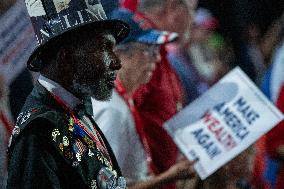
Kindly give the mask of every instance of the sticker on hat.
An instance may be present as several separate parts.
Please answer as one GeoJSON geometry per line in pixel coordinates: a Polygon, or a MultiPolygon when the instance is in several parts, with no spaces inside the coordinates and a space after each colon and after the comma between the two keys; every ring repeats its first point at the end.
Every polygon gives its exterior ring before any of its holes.
{"type": "Polygon", "coordinates": [[[69,4],[71,0],[58,0],[60,1],[55,1],[54,3],[57,13],[60,13],[61,11],[69,8],[69,4]]]}
{"type": "Polygon", "coordinates": [[[31,17],[36,17],[46,15],[46,12],[45,11],[42,3],[41,0],[26,0],[26,5],[28,13],[30,16],[31,17]]]}

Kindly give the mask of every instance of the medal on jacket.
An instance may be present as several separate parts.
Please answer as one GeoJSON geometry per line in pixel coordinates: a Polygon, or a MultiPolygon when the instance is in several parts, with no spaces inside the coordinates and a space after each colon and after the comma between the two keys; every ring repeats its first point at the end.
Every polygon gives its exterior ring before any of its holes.
{"type": "MultiPolygon", "coordinates": [[[[90,121],[90,125],[86,125],[87,123],[82,121],[78,119],[74,111],[69,108],[63,101],[60,97],[54,95],[54,94],[50,93],[57,103],[61,106],[68,112],[69,120],[68,130],[73,133],[79,138],[81,138],[87,145],[89,149],[96,149],[100,155],[104,157],[102,163],[103,163],[107,166],[111,168],[112,168],[113,165],[108,151],[104,142],[100,134],[95,127],[95,124],[89,117],[90,121]],[[94,129],[89,129],[92,128],[94,129]]],[[[73,149],[78,163],[79,162],[83,159],[82,158],[83,153],[85,153],[87,149],[85,149],[84,144],[78,139],[76,139],[73,145],[73,149]]],[[[91,151],[88,152],[89,157],[91,157],[95,154],[91,151]]]]}
{"type": "Polygon", "coordinates": [[[78,136],[83,139],[85,143],[87,143],[89,148],[92,149],[96,148],[100,153],[104,153],[102,154],[107,157],[108,161],[104,161],[106,165],[107,164],[110,164],[111,167],[112,165],[110,157],[110,156],[106,147],[99,133],[94,128],[94,132],[90,131],[87,126],[86,126],[78,119],[73,115],[71,115],[71,119],[75,120],[74,121],[73,127],[74,129],[74,134],[78,136]],[[92,140],[89,139],[91,138],[92,140]],[[109,162],[111,163],[108,163],[109,162]]]}
{"type": "Polygon", "coordinates": [[[126,189],[126,181],[124,177],[118,177],[117,179],[117,174],[113,171],[106,167],[103,167],[99,172],[98,176],[97,177],[98,184],[99,188],[106,189],[126,189]]]}

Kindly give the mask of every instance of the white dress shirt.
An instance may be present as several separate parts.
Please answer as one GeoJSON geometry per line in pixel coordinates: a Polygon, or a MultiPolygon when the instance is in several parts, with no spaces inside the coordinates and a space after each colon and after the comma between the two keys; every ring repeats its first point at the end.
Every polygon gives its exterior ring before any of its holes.
{"type": "Polygon", "coordinates": [[[121,168],[123,176],[126,177],[127,181],[130,182],[145,180],[149,177],[148,174],[148,169],[147,165],[145,152],[136,130],[135,123],[132,115],[127,105],[119,94],[114,90],[110,101],[98,101],[92,98],[92,102],[94,118],[100,128],[106,137],[112,148],[119,164],[121,168]]]}

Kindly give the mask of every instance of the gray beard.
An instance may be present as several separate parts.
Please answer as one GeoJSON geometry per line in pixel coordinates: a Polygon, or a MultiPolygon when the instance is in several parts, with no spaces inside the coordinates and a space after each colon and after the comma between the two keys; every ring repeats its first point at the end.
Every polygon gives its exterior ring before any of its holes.
{"type": "Polygon", "coordinates": [[[79,95],[83,99],[85,99],[89,97],[92,97],[99,101],[108,101],[110,98],[112,94],[112,89],[110,89],[104,84],[102,83],[105,81],[101,81],[101,80],[97,82],[97,85],[93,85],[81,84],[76,80],[73,80],[73,84],[72,87],[75,93],[79,95]]]}

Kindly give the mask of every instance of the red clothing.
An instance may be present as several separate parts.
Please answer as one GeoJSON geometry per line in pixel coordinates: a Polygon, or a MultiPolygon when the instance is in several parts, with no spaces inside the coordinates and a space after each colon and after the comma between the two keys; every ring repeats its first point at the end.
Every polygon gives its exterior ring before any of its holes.
{"type": "Polygon", "coordinates": [[[146,159],[148,167],[148,173],[149,175],[153,175],[154,174],[154,170],[156,170],[152,161],[151,154],[149,146],[144,130],[143,121],[142,121],[140,113],[137,110],[133,102],[133,98],[132,100],[131,96],[128,96],[124,87],[119,79],[116,79],[115,82],[115,86],[116,90],[123,99],[129,108],[134,119],[136,131],[142,144],[145,151],[146,159]]]}
{"type": "Polygon", "coordinates": [[[128,9],[134,12],[136,11],[137,7],[139,1],[137,0],[121,0],[121,7],[128,9]]]}
{"type": "MultiPolygon", "coordinates": [[[[178,152],[178,150],[175,144],[164,128],[162,127],[164,123],[175,115],[183,102],[183,89],[178,77],[173,69],[167,59],[167,53],[165,47],[161,47],[161,62],[157,63],[156,68],[150,81],[136,90],[132,97],[134,103],[136,114],[137,116],[139,113],[139,123],[144,127],[143,131],[139,133],[140,138],[146,138],[151,157],[151,166],[153,174],[160,174],[167,170],[176,163],[178,152]],[[146,135],[141,137],[141,133],[146,135]]],[[[122,0],[122,6],[131,10],[136,11],[138,0],[122,0]]],[[[144,27],[146,28],[150,27],[155,28],[154,24],[141,13],[136,12],[136,15],[144,18],[148,22],[144,22],[144,27]]],[[[166,185],[168,186],[161,188],[165,189],[175,189],[175,183],[166,185]]]]}
{"type": "MultiPolygon", "coordinates": [[[[163,123],[172,117],[177,113],[177,108],[182,102],[182,88],[180,82],[177,77],[166,58],[166,52],[164,48],[162,48],[161,53],[162,57],[162,61],[158,63],[156,69],[150,82],[142,86],[134,93],[133,98],[135,106],[141,117],[143,122],[145,135],[148,142],[152,158],[153,163],[155,168],[154,173],[157,174],[161,173],[167,170],[176,163],[178,151],[176,146],[172,139],[168,134],[162,127],[163,123]]],[[[173,184],[166,187],[169,188],[175,188],[173,184]]]]}
{"type": "MultiPolygon", "coordinates": [[[[278,159],[278,156],[276,151],[277,149],[280,145],[284,145],[284,121],[282,121],[267,134],[266,149],[267,152],[269,156],[273,158],[278,159]]],[[[277,180],[275,189],[284,189],[284,167],[283,162],[279,161],[280,165],[279,171],[277,176],[277,180]]],[[[284,112],[284,85],[283,85],[280,91],[278,99],[276,103],[276,105],[283,114],[284,112]]]]}
{"type": "Polygon", "coordinates": [[[256,142],[255,147],[256,152],[254,162],[254,164],[252,176],[252,184],[255,188],[262,189],[268,189],[264,180],[263,179],[263,174],[265,170],[265,162],[266,150],[265,152],[266,146],[266,135],[265,135],[262,137],[256,142]]]}

